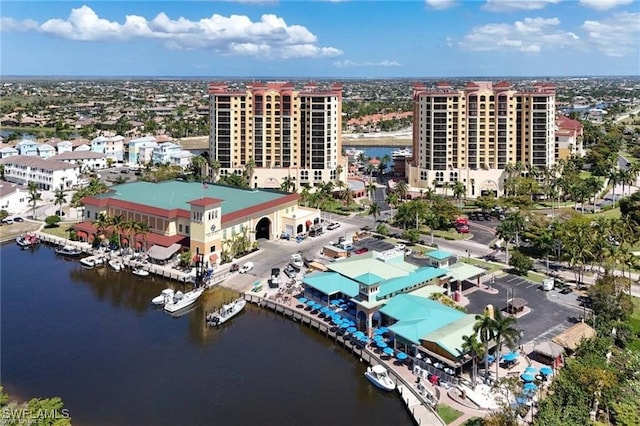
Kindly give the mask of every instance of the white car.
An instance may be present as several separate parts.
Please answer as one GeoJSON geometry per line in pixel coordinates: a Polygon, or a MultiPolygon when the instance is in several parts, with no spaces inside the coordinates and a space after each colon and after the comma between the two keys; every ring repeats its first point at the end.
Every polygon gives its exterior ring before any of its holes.
{"type": "Polygon", "coordinates": [[[327,227],[328,230],[334,230],[340,227],[341,225],[340,223],[336,222],[331,222],[327,227]]]}
{"type": "Polygon", "coordinates": [[[255,265],[251,262],[247,262],[239,269],[239,273],[243,274],[248,272],[252,270],[254,266],[255,265]]]}
{"type": "Polygon", "coordinates": [[[406,249],[406,245],[404,244],[396,244],[395,249],[400,251],[404,251],[406,249]]]}
{"type": "Polygon", "coordinates": [[[410,249],[406,249],[404,253],[407,257],[408,256],[412,254],[412,250],[410,249]]]}

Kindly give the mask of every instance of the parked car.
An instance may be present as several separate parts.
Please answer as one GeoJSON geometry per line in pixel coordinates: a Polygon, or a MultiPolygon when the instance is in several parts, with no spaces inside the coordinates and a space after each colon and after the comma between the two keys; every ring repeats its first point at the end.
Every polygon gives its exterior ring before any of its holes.
{"type": "Polygon", "coordinates": [[[287,277],[291,278],[295,278],[297,276],[298,272],[294,267],[290,265],[286,265],[284,269],[284,273],[287,277]]]}
{"type": "Polygon", "coordinates": [[[357,255],[363,254],[369,251],[369,249],[365,247],[362,247],[358,249],[353,252],[357,255]]]}
{"type": "Polygon", "coordinates": [[[396,244],[394,248],[398,250],[403,251],[406,249],[406,245],[401,243],[397,244],[396,244]]]}
{"type": "Polygon", "coordinates": [[[413,253],[412,250],[413,249],[406,249],[404,253],[407,256],[411,255],[413,253]]]}
{"type": "Polygon", "coordinates": [[[336,222],[331,222],[327,227],[328,230],[334,230],[340,227],[341,225],[340,223],[336,222]]]}
{"type": "Polygon", "coordinates": [[[239,271],[240,268],[239,265],[234,263],[234,264],[231,265],[230,272],[235,272],[239,271]]]}
{"type": "Polygon", "coordinates": [[[14,223],[14,222],[12,218],[6,218],[2,221],[5,225],[6,224],[10,225],[14,223]]]}
{"type": "Polygon", "coordinates": [[[565,295],[573,292],[573,289],[570,287],[566,287],[562,289],[561,288],[560,293],[565,295]]]}
{"type": "Polygon", "coordinates": [[[243,274],[248,272],[252,270],[254,266],[255,265],[251,262],[247,262],[239,269],[239,273],[243,274]]]}
{"type": "Polygon", "coordinates": [[[22,222],[24,221],[22,217],[15,217],[13,218],[14,222],[22,222]]]}

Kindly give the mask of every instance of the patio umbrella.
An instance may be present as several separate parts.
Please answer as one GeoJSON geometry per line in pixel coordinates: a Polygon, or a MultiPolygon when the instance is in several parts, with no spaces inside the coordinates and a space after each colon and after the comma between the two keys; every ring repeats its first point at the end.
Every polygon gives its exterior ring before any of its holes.
{"type": "Polygon", "coordinates": [[[532,366],[529,366],[525,368],[524,373],[529,373],[535,375],[536,375],[538,371],[537,368],[536,368],[532,366]]]}
{"type": "Polygon", "coordinates": [[[488,363],[493,363],[495,361],[495,357],[492,355],[487,355],[487,356],[486,360],[487,358],[488,363]]]}
{"type": "Polygon", "coordinates": [[[342,321],[341,317],[337,316],[333,316],[332,318],[332,322],[336,325],[340,325],[342,322],[342,321]]]}
{"type": "Polygon", "coordinates": [[[502,360],[507,362],[511,362],[515,361],[518,357],[518,354],[515,352],[509,352],[502,356],[502,360]]]}
{"type": "Polygon", "coordinates": [[[374,335],[373,339],[376,341],[384,341],[384,338],[380,335],[374,335]]]}
{"type": "Polygon", "coordinates": [[[398,352],[396,355],[396,358],[399,360],[404,360],[408,358],[408,355],[406,353],[402,352],[398,352]]]}
{"type": "Polygon", "coordinates": [[[354,334],[354,336],[365,336],[364,332],[362,331],[356,331],[354,334]]]}
{"type": "Polygon", "coordinates": [[[322,305],[318,303],[316,303],[312,306],[314,310],[318,310],[322,309],[322,305]]]}
{"type": "Polygon", "coordinates": [[[321,313],[325,313],[325,314],[330,311],[330,308],[329,308],[325,306],[324,308],[323,306],[320,310],[321,313]]]}
{"type": "Polygon", "coordinates": [[[377,347],[380,348],[386,348],[388,346],[386,342],[382,341],[377,341],[376,344],[377,347]]]}
{"type": "Polygon", "coordinates": [[[383,334],[389,331],[390,330],[386,327],[381,327],[377,330],[379,330],[381,334],[383,334]]]}
{"type": "Polygon", "coordinates": [[[529,392],[537,390],[538,386],[536,384],[529,382],[530,383],[526,383],[522,386],[525,391],[529,391],[529,392]]]}
{"type": "Polygon", "coordinates": [[[524,372],[526,373],[521,374],[520,378],[525,382],[532,382],[535,380],[535,376],[533,374],[524,372]]]}
{"type": "Polygon", "coordinates": [[[357,329],[355,327],[351,326],[346,329],[346,331],[349,333],[353,333],[357,331],[357,329]]]}
{"type": "Polygon", "coordinates": [[[394,354],[394,350],[393,349],[389,347],[385,347],[384,349],[383,347],[383,352],[388,355],[392,355],[394,354]]]}
{"type": "Polygon", "coordinates": [[[341,322],[341,323],[337,325],[342,329],[346,329],[350,327],[347,323],[343,322],[341,322]]]}
{"type": "Polygon", "coordinates": [[[542,366],[540,369],[540,373],[546,376],[552,375],[553,374],[553,370],[551,367],[547,366],[542,366]]]}
{"type": "Polygon", "coordinates": [[[307,300],[305,297],[299,297],[297,300],[299,303],[304,304],[308,301],[307,300]]]}
{"type": "Polygon", "coordinates": [[[332,306],[339,306],[340,304],[341,303],[337,300],[332,300],[331,303],[332,306]]]}
{"type": "Polygon", "coordinates": [[[316,302],[312,300],[307,300],[306,304],[309,306],[313,306],[316,302]]]}

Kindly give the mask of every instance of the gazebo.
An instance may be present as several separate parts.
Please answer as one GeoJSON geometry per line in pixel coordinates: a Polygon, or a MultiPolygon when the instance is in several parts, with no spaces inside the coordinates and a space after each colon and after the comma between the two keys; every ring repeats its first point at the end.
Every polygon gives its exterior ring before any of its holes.
{"type": "Polygon", "coordinates": [[[525,307],[528,303],[525,299],[521,298],[512,298],[507,301],[507,308],[506,308],[508,313],[514,315],[521,313],[524,309],[525,307]]]}

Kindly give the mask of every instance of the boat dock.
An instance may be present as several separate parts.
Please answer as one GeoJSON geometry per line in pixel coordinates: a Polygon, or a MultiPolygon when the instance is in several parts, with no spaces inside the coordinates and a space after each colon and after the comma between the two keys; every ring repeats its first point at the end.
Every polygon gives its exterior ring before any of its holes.
{"type": "Polygon", "coordinates": [[[244,296],[247,301],[282,315],[316,330],[352,352],[360,361],[369,365],[381,364],[387,369],[389,374],[397,384],[396,389],[412,416],[416,425],[445,426],[444,422],[437,414],[422,395],[418,391],[412,382],[413,376],[405,364],[395,365],[393,360],[386,360],[382,358],[367,346],[355,343],[350,339],[335,331],[332,325],[311,314],[288,303],[266,298],[248,291],[244,296]]]}
{"type": "MultiPolygon", "coordinates": [[[[127,256],[121,256],[111,252],[106,252],[100,249],[95,249],[88,243],[73,241],[41,232],[36,232],[40,242],[61,246],[68,245],[78,249],[89,256],[84,258],[88,260],[96,260],[102,264],[107,264],[108,260],[117,258],[121,260],[124,266],[131,269],[137,268],[141,268],[155,275],[184,283],[189,283],[194,281],[195,277],[189,272],[184,272],[176,269],[168,265],[161,265],[148,262],[141,259],[127,256]]],[[[207,284],[207,288],[218,284],[229,276],[229,271],[214,274],[207,284]]]]}

